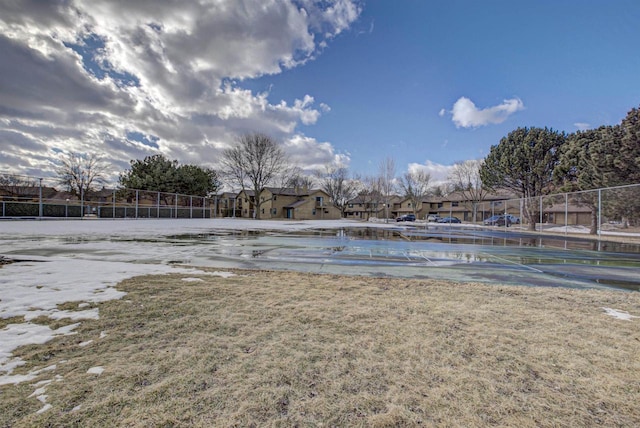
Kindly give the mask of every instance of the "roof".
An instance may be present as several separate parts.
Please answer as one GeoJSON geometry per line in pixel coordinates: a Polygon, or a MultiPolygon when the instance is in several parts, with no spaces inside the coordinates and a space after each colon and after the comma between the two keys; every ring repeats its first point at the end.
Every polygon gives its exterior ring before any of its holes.
{"type": "Polygon", "coordinates": [[[296,208],[310,202],[310,200],[306,199],[301,199],[303,200],[299,200],[291,204],[286,205],[284,208],[296,208]]]}
{"type": "Polygon", "coordinates": [[[275,195],[294,196],[302,196],[310,194],[308,189],[297,188],[299,189],[289,187],[266,187],[262,190],[267,190],[275,195]]]}

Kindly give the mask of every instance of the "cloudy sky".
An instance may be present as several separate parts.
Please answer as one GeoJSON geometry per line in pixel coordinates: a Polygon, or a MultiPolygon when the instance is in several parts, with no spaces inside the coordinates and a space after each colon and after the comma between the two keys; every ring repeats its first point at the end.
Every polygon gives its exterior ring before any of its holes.
{"type": "Polygon", "coordinates": [[[130,160],[161,153],[180,162],[215,168],[222,150],[232,144],[239,134],[262,131],[282,142],[293,159],[308,170],[332,163],[346,164],[354,174],[375,174],[383,158],[394,157],[399,173],[422,168],[441,178],[455,161],[485,157],[491,146],[518,126],[546,126],[567,132],[620,122],[629,109],[640,106],[640,47],[640,3],[636,0],[443,1],[323,0],[8,0],[0,3],[0,171],[42,176],[52,175],[61,152],[95,153],[106,158],[114,174],[127,168],[130,160]]]}

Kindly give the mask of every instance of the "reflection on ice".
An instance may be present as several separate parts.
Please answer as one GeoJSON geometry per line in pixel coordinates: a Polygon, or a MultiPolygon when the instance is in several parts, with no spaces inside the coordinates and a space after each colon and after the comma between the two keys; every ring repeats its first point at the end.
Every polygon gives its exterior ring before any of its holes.
{"type": "Polygon", "coordinates": [[[580,287],[612,287],[637,290],[639,286],[635,279],[640,271],[640,248],[636,245],[599,242],[585,239],[527,235],[521,232],[459,227],[395,227],[391,225],[385,228],[363,227],[342,227],[333,229],[263,230],[201,229],[187,233],[135,235],[63,235],[5,241],[10,249],[5,255],[40,256],[147,264],[179,264],[225,268],[289,269],[310,272],[323,272],[340,274],[438,278],[459,281],[478,281],[533,285],[580,287]]]}

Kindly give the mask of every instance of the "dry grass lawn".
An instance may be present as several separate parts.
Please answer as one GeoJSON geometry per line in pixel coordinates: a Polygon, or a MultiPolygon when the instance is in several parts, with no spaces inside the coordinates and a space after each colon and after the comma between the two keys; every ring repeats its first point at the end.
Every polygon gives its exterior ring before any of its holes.
{"type": "Polygon", "coordinates": [[[603,306],[640,314],[640,293],[613,292],[450,283],[434,281],[314,275],[289,272],[237,271],[238,277],[201,276],[202,281],[184,281],[181,275],[139,277],[123,282],[118,288],[128,293],[123,300],[100,303],[100,319],[83,321],[76,335],[58,338],[44,345],[23,347],[14,353],[28,362],[18,373],[54,364],[57,368],[30,382],[0,387],[0,426],[126,426],[131,427],[172,426],[351,426],[374,427],[423,426],[640,426],[640,317],[625,322],[605,314],[603,306]],[[38,380],[57,379],[45,387],[50,410],[36,414],[43,404],[31,396],[38,380]],[[101,375],[87,373],[89,367],[104,367],[101,375]]]}

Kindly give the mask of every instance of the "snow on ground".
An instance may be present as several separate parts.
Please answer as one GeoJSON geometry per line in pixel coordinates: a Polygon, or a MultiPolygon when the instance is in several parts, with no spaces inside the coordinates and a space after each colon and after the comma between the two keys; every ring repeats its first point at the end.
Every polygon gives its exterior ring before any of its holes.
{"type": "Polygon", "coordinates": [[[601,308],[604,310],[606,314],[615,318],[622,320],[630,321],[634,318],[640,318],[640,317],[629,314],[628,312],[610,308],[605,307],[601,308]]]}
{"type": "MultiPolygon", "coordinates": [[[[296,220],[258,220],[225,218],[221,219],[168,219],[66,220],[12,220],[0,221],[0,248],[9,253],[9,258],[20,259],[19,263],[3,265],[0,269],[0,319],[19,318],[21,322],[13,322],[0,330],[0,385],[28,381],[50,368],[39,368],[26,375],[14,375],[10,373],[24,362],[12,357],[12,351],[22,345],[44,343],[57,335],[72,334],[77,323],[53,331],[47,326],[30,322],[35,318],[45,316],[54,319],[67,318],[77,321],[98,318],[98,309],[83,309],[93,303],[120,298],[125,294],[115,289],[116,284],[128,278],[141,275],[177,272],[192,275],[205,273],[196,269],[171,266],[177,261],[186,260],[193,255],[191,246],[159,245],[152,238],[149,243],[143,239],[185,234],[207,234],[217,230],[262,230],[291,231],[314,229],[366,227],[371,228],[405,228],[405,224],[385,221],[327,220],[300,221],[296,220]],[[78,311],[58,310],[57,305],[68,302],[78,302],[78,311]]],[[[228,276],[229,272],[215,272],[210,274],[228,276]]],[[[198,278],[186,278],[185,281],[194,281],[198,278]]],[[[101,339],[109,332],[103,332],[101,339]]]]}
{"type": "Polygon", "coordinates": [[[396,222],[385,223],[381,221],[364,222],[352,220],[258,220],[234,218],[220,218],[218,219],[156,219],[76,220],[54,220],[30,221],[16,220],[0,221],[0,236],[93,236],[104,235],[112,237],[116,236],[137,237],[148,235],[160,236],[170,234],[183,233],[200,233],[216,229],[229,230],[272,230],[293,231],[297,230],[345,227],[383,227],[396,226],[396,222]]]}
{"type": "MultiPolygon", "coordinates": [[[[44,316],[54,319],[68,318],[72,320],[95,319],[99,316],[98,308],[75,311],[57,310],[57,305],[68,302],[79,302],[79,309],[89,306],[89,302],[95,303],[120,298],[125,294],[115,289],[117,283],[134,276],[177,272],[192,275],[206,273],[196,269],[170,266],[167,262],[189,255],[188,251],[173,247],[159,248],[153,244],[139,243],[139,255],[133,261],[130,253],[125,255],[129,259],[118,259],[117,253],[122,244],[104,239],[154,238],[170,235],[208,233],[214,230],[275,230],[292,231],[313,228],[326,228],[364,226],[371,227],[390,227],[392,223],[366,223],[344,220],[320,221],[280,221],[237,219],[224,219],[71,220],[16,220],[0,221],[0,241],[4,250],[13,252],[11,257],[22,261],[2,266],[0,280],[0,319],[19,317],[23,322],[12,323],[0,330],[0,385],[31,380],[44,370],[38,369],[26,375],[11,375],[12,371],[25,362],[12,357],[12,351],[19,346],[44,343],[59,335],[74,334],[77,323],[54,330],[45,325],[31,323],[33,319],[44,316]],[[50,246],[50,256],[31,256],[33,248],[46,248],[50,246]],[[62,238],[66,241],[42,241],[42,237],[62,238]],[[88,253],[79,258],[78,252],[88,253]],[[26,255],[14,257],[22,252],[26,255]]],[[[214,272],[208,274],[229,277],[230,272],[214,272]]]]}

